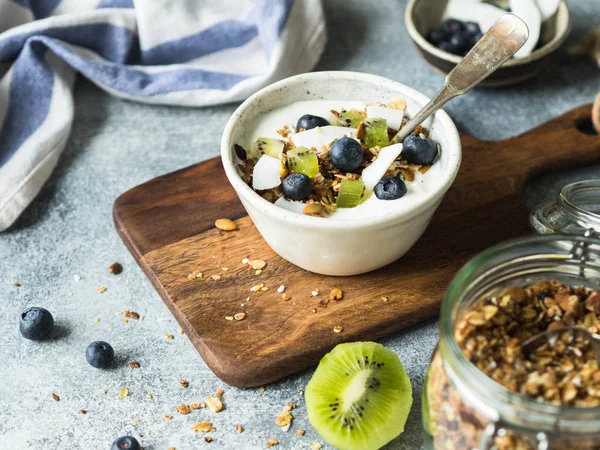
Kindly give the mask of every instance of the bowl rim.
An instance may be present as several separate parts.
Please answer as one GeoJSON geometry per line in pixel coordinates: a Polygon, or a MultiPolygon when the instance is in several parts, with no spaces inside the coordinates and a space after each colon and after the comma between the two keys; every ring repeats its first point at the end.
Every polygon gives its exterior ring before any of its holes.
{"type": "Polygon", "coordinates": [[[448,114],[441,109],[436,113],[435,120],[441,123],[452,149],[447,152],[451,157],[448,165],[449,169],[436,189],[428,193],[412,208],[406,211],[393,211],[382,215],[357,218],[349,220],[327,220],[323,218],[309,216],[284,209],[266,200],[245,183],[237,172],[233,158],[233,147],[232,136],[240,117],[255,103],[285,87],[290,85],[319,80],[359,80],[373,85],[385,83],[390,85],[400,93],[409,96],[418,103],[425,105],[431,99],[423,94],[401,83],[381,76],[351,71],[323,71],[301,74],[287,78],[267,86],[254,94],[242,103],[234,112],[225,127],[221,142],[221,157],[226,176],[243,203],[247,202],[264,214],[277,221],[287,221],[296,226],[314,229],[360,229],[366,227],[379,226],[405,222],[427,210],[441,200],[455,179],[459,169],[462,157],[461,140],[456,126],[448,114]]]}
{"type": "MultiPolygon", "coordinates": [[[[533,51],[530,55],[525,58],[512,58],[505,62],[499,69],[522,66],[543,58],[557,50],[568,37],[571,27],[571,20],[570,13],[565,1],[561,0],[558,8],[566,13],[567,24],[563,33],[559,35],[558,34],[551,40],[543,46],[533,51]]],[[[405,25],[412,40],[423,50],[447,62],[458,64],[462,59],[462,57],[442,50],[436,47],[427,40],[416,28],[413,18],[413,13],[415,5],[421,0],[410,0],[405,11],[405,25]]]]}

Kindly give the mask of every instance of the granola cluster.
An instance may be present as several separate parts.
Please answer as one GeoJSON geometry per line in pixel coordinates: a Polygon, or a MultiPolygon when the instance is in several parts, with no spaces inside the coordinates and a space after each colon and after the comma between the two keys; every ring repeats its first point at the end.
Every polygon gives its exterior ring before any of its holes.
{"type": "MultiPolygon", "coordinates": [[[[455,338],[465,355],[476,367],[495,381],[512,391],[545,403],[585,408],[600,407],[600,365],[589,340],[565,331],[551,341],[542,340],[539,345],[523,350],[523,344],[531,338],[545,331],[570,326],[582,327],[593,333],[600,331],[600,292],[583,287],[568,286],[556,281],[537,283],[526,288],[512,287],[505,290],[499,295],[484,298],[475,303],[463,316],[455,327],[455,338]]],[[[427,394],[432,432],[437,449],[476,449],[488,419],[462,401],[462,397],[449,382],[444,371],[440,354],[436,351],[430,369],[427,394]]],[[[495,446],[500,450],[538,448],[528,437],[516,436],[510,433],[496,437],[495,446]]],[[[585,443],[558,443],[556,448],[588,448],[585,443]]]]}
{"type": "MultiPolygon", "coordinates": [[[[340,189],[342,180],[362,181],[361,172],[376,160],[382,148],[378,146],[370,147],[364,142],[365,129],[364,122],[360,122],[356,129],[356,137],[360,142],[363,149],[364,158],[360,168],[354,172],[342,172],[333,165],[330,160],[330,150],[335,140],[327,145],[320,148],[310,147],[310,151],[316,153],[318,158],[319,172],[311,177],[313,188],[313,193],[309,199],[303,213],[309,215],[327,217],[335,210],[337,196],[340,189]]],[[[414,181],[416,172],[426,173],[432,165],[424,165],[410,164],[399,156],[389,167],[384,176],[397,176],[406,182],[414,181]]],[[[285,147],[279,158],[282,164],[282,171],[280,175],[283,179],[289,172],[287,168],[287,152],[296,148],[291,138],[292,133],[304,131],[304,129],[297,130],[286,124],[277,132],[285,141],[285,147]]],[[[257,161],[247,156],[248,152],[236,143],[235,147],[236,153],[241,161],[240,167],[242,179],[251,187],[254,168],[257,161]]],[[[352,124],[349,119],[344,119],[349,112],[354,118],[367,116],[366,110],[343,110],[331,110],[330,113],[351,129],[352,124]]],[[[284,196],[281,186],[271,189],[256,192],[263,197],[273,203],[284,196]]],[[[397,99],[390,102],[387,106],[393,109],[406,109],[406,102],[401,99],[397,99]]],[[[412,133],[424,138],[429,138],[429,130],[419,125],[412,133]]],[[[388,129],[388,138],[390,142],[398,130],[388,129]]],[[[402,127],[407,121],[406,116],[402,121],[402,127]]],[[[364,201],[371,193],[365,193],[364,201]]]]}

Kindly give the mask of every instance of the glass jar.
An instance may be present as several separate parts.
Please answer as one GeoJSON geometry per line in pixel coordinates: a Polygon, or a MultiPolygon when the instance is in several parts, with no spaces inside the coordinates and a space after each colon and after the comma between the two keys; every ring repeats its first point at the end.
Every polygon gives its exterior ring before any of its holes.
{"type": "Polygon", "coordinates": [[[508,288],[530,286],[541,281],[557,280],[565,285],[586,287],[594,289],[600,288],[600,241],[593,238],[563,235],[547,235],[526,237],[510,241],[484,251],[464,266],[449,286],[441,307],[440,340],[429,367],[423,393],[423,422],[427,433],[426,446],[436,450],[498,449],[539,450],[552,449],[567,450],[600,450],[600,407],[580,408],[543,403],[509,390],[490,378],[469,361],[455,338],[455,326],[472,305],[481,298],[494,296],[508,288]]]}
{"type": "Polygon", "coordinates": [[[536,208],[531,215],[530,220],[532,226],[537,233],[544,234],[552,234],[557,233],[583,235],[591,228],[596,234],[600,233],[600,180],[587,180],[569,184],[563,187],[556,200],[545,203],[536,208]]]}

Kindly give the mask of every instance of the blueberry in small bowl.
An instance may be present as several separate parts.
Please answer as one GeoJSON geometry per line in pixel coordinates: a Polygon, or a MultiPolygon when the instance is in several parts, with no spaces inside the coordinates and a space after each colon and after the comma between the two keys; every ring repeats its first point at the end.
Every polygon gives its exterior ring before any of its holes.
{"type": "Polygon", "coordinates": [[[402,180],[397,176],[384,176],[378,183],[375,187],[374,192],[377,198],[381,200],[395,200],[403,197],[407,192],[407,187],[403,180],[402,180]]]}
{"type": "Polygon", "coordinates": [[[330,159],[333,165],[340,170],[348,172],[354,171],[361,166],[364,157],[362,148],[359,142],[353,138],[343,137],[335,142],[330,149],[330,159]]]}
{"type": "Polygon", "coordinates": [[[317,127],[321,127],[329,125],[328,121],[322,117],[309,114],[304,114],[306,115],[301,116],[297,122],[296,127],[297,130],[303,129],[305,130],[309,130],[317,127]]]}
{"type": "Polygon", "coordinates": [[[54,320],[52,314],[46,309],[38,307],[29,307],[21,314],[19,326],[21,335],[25,338],[31,340],[43,340],[49,338],[54,326],[54,320]]]}
{"type": "Polygon", "coordinates": [[[285,198],[295,201],[302,201],[308,199],[312,194],[313,188],[311,179],[306,175],[302,173],[291,173],[282,181],[282,188],[285,198]]]}

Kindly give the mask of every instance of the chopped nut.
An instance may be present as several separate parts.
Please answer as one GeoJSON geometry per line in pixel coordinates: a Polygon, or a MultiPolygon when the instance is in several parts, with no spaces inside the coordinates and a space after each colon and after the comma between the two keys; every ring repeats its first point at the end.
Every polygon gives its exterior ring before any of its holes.
{"type": "Polygon", "coordinates": [[[172,334],[168,333],[164,335],[165,338],[169,340],[175,339],[174,338],[174,336],[172,334]]]}
{"type": "Polygon", "coordinates": [[[246,316],[246,314],[244,313],[238,313],[234,315],[234,319],[237,321],[239,321],[243,320],[246,316]]]}
{"type": "Polygon", "coordinates": [[[14,281],[13,286],[18,287],[22,286],[21,285],[20,283],[16,282],[15,283],[14,281]]]}
{"type": "Polygon", "coordinates": [[[176,409],[179,414],[186,415],[190,413],[191,411],[191,410],[188,405],[184,404],[182,404],[178,406],[177,405],[176,409]]]}
{"type": "Polygon", "coordinates": [[[109,266],[108,271],[109,273],[114,274],[116,275],[121,273],[123,269],[122,265],[120,263],[116,262],[109,266]]]}
{"type": "Polygon", "coordinates": [[[295,407],[295,405],[291,403],[287,403],[284,407],[284,409],[290,411],[294,409],[295,407]]]}
{"type": "Polygon", "coordinates": [[[303,208],[302,213],[306,215],[319,216],[323,210],[323,206],[319,203],[312,203],[307,205],[303,208]]]}
{"type": "Polygon", "coordinates": [[[383,302],[387,303],[389,300],[390,299],[386,296],[382,296],[381,298],[383,301],[383,302]]]}
{"type": "Polygon", "coordinates": [[[100,321],[100,319],[96,317],[95,319],[94,317],[94,321],[95,323],[99,323],[100,321]]]}
{"type": "Polygon", "coordinates": [[[293,419],[293,417],[289,411],[290,410],[284,409],[284,411],[276,418],[275,422],[277,426],[281,427],[284,431],[288,431],[290,426],[293,419]]]}
{"type": "Polygon", "coordinates": [[[152,399],[153,397],[153,395],[149,393],[147,393],[146,396],[148,399],[152,399]]]}
{"type": "Polygon", "coordinates": [[[338,325],[333,328],[333,330],[335,333],[339,333],[343,331],[343,327],[338,325]]]}
{"type": "Polygon", "coordinates": [[[233,321],[234,319],[234,317],[232,316],[226,316],[225,319],[229,321],[233,321]]]}
{"type": "Polygon", "coordinates": [[[104,293],[107,289],[105,287],[99,286],[101,287],[97,287],[96,290],[99,293],[104,293]]]}
{"type": "Polygon", "coordinates": [[[336,288],[332,290],[329,295],[330,299],[335,300],[341,300],[343,297],[343,293],[341,289],[337,288],[336,288]]]}
{"type": "Polygon", "coordinates": [[[244,430],[244,428],[240,425],[239,424],[235,426],[235,429],[237,433],[242,433],[244,430]]]}
{"type": "Polygon", "coordinates": [[[317,288],[315,291],[314,289],[311,293],[312,296],[317,296],[319,295],[319,291],[317,288]]]}
{"type": "Polygon", "coordinates": [[[52,399],[56,401],[60,401],[60,397],[57,394],[53,393],[51,395],[52,399]]]}
{"type": "Polygon", "coordinates": [[[232,231],[237,229],[237,225],[232,221],[229,219],[224,218],[226,219],[219,219],[215,221],[215,227],[223,231],[232,231]]]}
{"type": "Polygon", "coordinates": [[[322,445],[320,443],[316,442],[310,445],[310,449],[313,450],[320,450],[322,449],[322,445]]]}
{"type": "Polygon", "coordinates": [[[260,283],[260,284],[254,286],[250,288],[250,291],[253,292],[257,292],[261,290],[265,286],[264,283],[260,283]]]}
{"type": "Polygon", "coordinates": [[[204,399],[206,403],[212,411],[216,413],[221,411],[223,409],[223,405],[219,398],[213,396],[209,396],[204,399]]]}
{"type": "Polygon", "coordinates": [[[221,279],[221,276],[219,275],[211,275],[211,278],[215,281],[217,281],[221,279]]]}
{"type": "Polygon", "coordinates": [[[305,430],[303,429],[298,429],[296,433],[299,436],[304,436],[305,434],[305,430]]]}
{"type": "Polygon", "coordinates": [[[184,330],[185,329],[181,328],[176,332],[180,335],[183,335],[184,334],[184,330]]]}
{"type": "Polygon", "coordinates": [[[80,410],[80,414],[84,415],[87,414],[87,411],[82,409],[80,410]]]}
{"type": "Polygon", "coordinates": [[[204,435],[206,436],[204,438],[205,442],[210,443],[213,441],[212,437],[208,435],[204,435]]]}
{"type": "Polygon", "coordinates": [[[402,98],[398,98],[389,102],[388,106],[393,109],[406,110],[407,105],[405,100],[402,98]]]}
{"type": "Polygon", "coordinates": [[[269,438],[267,441],[267,446],[271,447],[279,444],[279,441],[277,439],[273,438],[269,438]]]}
{"type": "Polygon", "coordinates": [[[202,404],[196,403],[192,403],[191,402],[190,407],[193,410],[197,410],[202,408],[202,404]]]}
{"type": "Polygon", "coordinates": [[[216,431],[216,430],[212,424],[213,423],[206,421],[202,421],[204,422],[199,422],[193,425],[192,430],[195,432],[205,432],[205,433],[209,432],[216,431]]]}
{"type": "Polygon", "coordinates": [[[255,273],[255,275],[260,275],[262,272],[262,270],[256,270],[255,273]]]}
{"type": "Polygon", "coordinates": [[[282,300],[285,301],[289,301],[291,298],[292,297],[285,293],[283,293],[282,296],[282,300]]]}
{"type": "Polygon", "coordinates": [[[131,368],[140,368],[140,363],[136,361],[132,361],[128,363],[128,366],[131,368]]]}
{"type": "Polygon", "coordinates": [[[585,307],[587,310],[597,314],[600,314],[600,291],[594,290],[593,290],[586,299],[585,302],[585,307]]]}
{"type": "Polygon", "coordinates": [[[277,290],[278,293],[283,293],[285,291],[285,287],[284,285],[280,285],[278,289],[277,290]]]}
{"type": "Polygon", "coordinates": [[[220,398],[224,393],[224,390],[223,389],[219,389],[216,393],[215,396],[216,398],[220,398]]]}
{"type": "Polygon", "coordinates": [[[242,260],[242,264],[247,264],[249,261],[249,259],[247,258],[243,258],[242,260]]]}
{"type": "Polygon", "coordinates": [[[173,416],[171,415],[166,415],[163,417],[167,420],[172,420],[173,418],[173,416]]]}
{"type": "Polygon", "coordinates": [[[247,264],[253,268],[253,269],[258,270],[262,269],[266,266],[266,262],[262,260],[249,260],[247,264]]]}
{"type": "Polygon", "coordinates": [[[317,309],[316,308],[312,308],[312,310],[311,310],[313,314],[317,312],[317,309]]]}
{"type": "Polygon", "coordinates": [[[189,386],[189,382],[187,380],[183,379],[182,378],[179,382],[181,386],[181,387],[186,388],[190,387],[189,386]]]}
{"type": "Polygon", "coordinates": [[[128,396],[129,394],[129,389],[127,388],[123,388],[119,390],[118,395],[121,399],[122,399],[128,396]]]}
{"type": "Polygon", "coordinates": [[[125,310],[124,315],[125,317],[130,318],[135,320],[139,320],[140,318],[140,316],[137,312],[125,310]]]}

